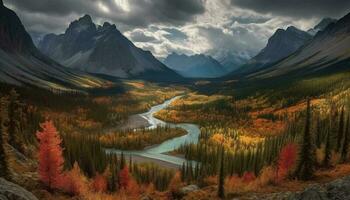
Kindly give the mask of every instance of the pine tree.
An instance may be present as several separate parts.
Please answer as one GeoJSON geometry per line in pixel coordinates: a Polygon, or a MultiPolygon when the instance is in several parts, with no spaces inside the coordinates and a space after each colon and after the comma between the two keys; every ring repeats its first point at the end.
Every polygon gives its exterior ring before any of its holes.
{"type": "Polygon", "coordinates": [[[346,126],[344,134],[344,138],[341,157],[342,158],[342,162],[346,162],[348,157],[349,142],[350,136],[349,138],[350,130],[350,113],[347,118],[346,126]]]}
{"type": "Polygon", "coordinates": [[[344,107],[342,107],[341,114],[339,120],[338,132],[337,139],[337,144],[336,151],[339,152],[341,148],[342,141],[344,133],[344,107]]]}
{"type": "Polygon", "coordinates": [[[325,147],[324,154],[323,166],[327,168],[328,168],[330,164],[331,154],[331,128],[329,128],[326,135],[325,147]]]}
{"type": "Polygon", "coordinates": [[[297,177],[302,180],[308,180],[312,178],[314,173],[314,161],[315,155],[312,139],[311,130],[310,132],[311,112],[310,100],[309,98],[307,102],[306,119],[304,131],[304,132],[301,145],[300,144],[299,161],[296,172],[297,177]]]}
{"type": "Polygon", "coordinates": [[[18,98],[19,98],[19,94],[13,89],[10,93],[9,99],[8,112],[9,120],[8,124],[9,144],[11,145],[18,150],[23,153],[24,152],[23,141],[21,138],[20,133],[21,128],[20,127],[21,123],[20,125],[21,119],[19,118],[23,115],[22,112],[22,106],[18,98]]]}
{"type": "Polygon", "coordinates": [[[64,161],[62,154],[62,149],[60,145],[62,141],[52,121],[46,121],[40,125],[43,131],[38,131],[36,135],[39,141],[39,166],[38,168],[40,179],[49,189],[51,189],[59,187],[61,182],[62,177],[62,173],[64,161]]]}
{"type": "Polygon", "coordinates": [[[222,199],[224,199],[225,195],[224,186],[224,181],[225,177],[224,172],[224,156],[225,152],[224,151],[224,147],[222,147],[221,154],[221,160],[220,165],[219,178],[218,193],[218,197],[222,199]]]}
{"type": "Polygon", "coordinates": [[[6,142],[6,136],[5,138],[6,130],[5,123],[7,116],[5,115],[7,115],[5,107],[6,107],[6,103],[5,99],[1,98],[0,101],[0,177],[8,178],[9,177],[8,170],[6,154],[5,152],[4,145],[6,142]]]}
{"type": "Polygon", "coordinates": [[[123,151],[121,154],[120,163],[120,168],[121,170],[124,169],[126,163],[123,151]]]}

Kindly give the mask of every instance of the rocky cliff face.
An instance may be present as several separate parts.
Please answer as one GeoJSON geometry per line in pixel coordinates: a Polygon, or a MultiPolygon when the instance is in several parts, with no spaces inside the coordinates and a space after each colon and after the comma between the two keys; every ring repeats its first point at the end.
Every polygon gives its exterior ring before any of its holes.
{"type": "Polygon", "coordinates": [[[270,200],[346,200],[350,199],[350,176],[348,176],[323,185],[314,185],[307,188],[304,191],[296,193],[281,193],[269,195],[261,199],[270,200]]]}
{"type": "Polygon", "coordinates": [[[0,200],[38,200],[34,195],[20,186],[11,182],[8,181],[2,178],[0,178],[0,200]]]}

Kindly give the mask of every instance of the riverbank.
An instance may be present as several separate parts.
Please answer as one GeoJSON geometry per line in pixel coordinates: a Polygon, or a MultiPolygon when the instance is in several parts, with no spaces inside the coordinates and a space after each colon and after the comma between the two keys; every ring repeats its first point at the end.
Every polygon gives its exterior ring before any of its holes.
{"type": "Polygon", "coordinates": [[[145,128],[153,129],[159,126],[168,126],[172,128],[180,128],[185,130],[187,134],[182,136],[173,138],[165,141],[158,145],[152,146],[139,151],[135,150],[125,151],[118,149],[107,149],[107,153],[112,153],[119,154],[123,153],[124,155],[131,156],[139,161],[148,162],[153,162],[161,165],[167,167],[171,167],[175,166],[180,167],[187,160],[177,156],[167,155],[164,153],[170,152],[176,149],[185,144],[196,143],[198,142],[198,138],[200,134],[200,130],[198,126],[194,124],[178,124],[168,123],[154,117],[154,114],[166,108],[173,102],[183,96],[177,96],[170,99],[159,105],[154,106],[147,112],[138,115],[139,117],[135,116],[131,117],[129,123],[125,125],[131,129],[140,128],[132,125],[139,125],[145,122],[139,119],[140,117],[147,121],[149,125],[145,128]],[[132,122],[133,119],[140,121],[132,122]]]}

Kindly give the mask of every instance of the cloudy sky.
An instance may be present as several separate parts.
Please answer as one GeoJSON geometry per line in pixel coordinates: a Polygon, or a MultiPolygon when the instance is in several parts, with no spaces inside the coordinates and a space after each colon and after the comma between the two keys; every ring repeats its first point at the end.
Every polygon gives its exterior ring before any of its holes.
{"type": "Polygon", "coordinates": [[[122,32],[139,47],[152,51],[154,55],[160,58],[166,56],[172,52],[191,54],[200,53],[206,53],[217,57],[226,54],[238,55],[242,57],[249,57],[253,56],[266,45],[267,39],[279,28],[284,28],[293,25],[300,29],[306,30],[312,27],[324,17],[340,18],[350,11],[350,0],[344,0],[4,0],[5,5],[15,10],[22,20],[27,29],[31,32],[44,33],[62,33],[68,27],[69,23],[85,14],[91,15],[96,24],[101,24],[106,21],[116,24],[118,28],[122,32]]]}

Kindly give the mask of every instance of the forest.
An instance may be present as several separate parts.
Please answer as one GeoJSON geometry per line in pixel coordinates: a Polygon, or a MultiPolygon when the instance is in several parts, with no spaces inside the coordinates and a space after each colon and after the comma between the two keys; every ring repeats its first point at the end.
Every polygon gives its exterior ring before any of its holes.
{"type": "MultiPolygon", "coordinates": [[[[151,99],[135,100],[135,104],[142,105],[135,111],[127,110],[125,114],[118,114],[121,110],[117,102],[123,100],[116,97],[102,96],[89,97],[79,94],[69,94],[53,93],[46,98],[55,99],[48,105],[43,101],[35,101],[36,97],[45,96],[50,92],[42,91],[29,95],[24,90],[1,86],[7,89],[1,93],[1,144],[0,148],[1,176],[21,182],[10,170],[19,169],[28,174],[39,173],[35,177],[28,175],[28,179],[37,182],[37,186],[31,186],[34,193],[50,198],[50,194],[42,194],[42,190],[54,191],[63,197],[80,196],[86,199],[137,199],[141,196],[148,196],[156,198],[175,199],[183,197],[179,188],[195,184],[202,188],[214,188],[214,192],[206,192],[214,198],[230,198],[250,192],[263,192],[271,187],[284,186],[287,181],[289,187],[295,187],[294,180],[307,181],[322,178],[327,170],[337,169],[348,172],[350,132],[350,100],[347,92],[315,98],[301,99],[297,105],[287,107],[283,106],[267,109],[266,100],[260,97],[253,97],[237,101],[233,96],[218,95],[201,95],[191,92],[177,99],[167,108],[156,113],[156,117],[175,123],[195,123],[200,125],[199,141],[195,144],[185,144],[174,150],[171,155],[182,156],[189,161],[176,168],[168,168],[152,163],[135,162],[132,157],[122,154],[107,154],[106,149],[112,148],[124,150],[140,150],[186,134],[184,130],[167,126],[152,129],[120,130],[108,129],[123,121],[124,116],[137,112],[142,112],[146,101],[150,105],[160,103],[151,99]],[[31,159],[39,160],[24,167],[13,158],[15,154],[22,154],[31,159]],[[112,113],[115,109],[113,122],[100,113],[112,113]],[[67,103],[61,105],[57,102],[67,99],[67,103]],[[104,129],[109,132],[100,131],[104,129]]],[[[145,92],[139,84],[132,83],[132,88],[128,93],[145,92]]],[[[157,86],[151,86],[146,90],[156,90],[162,95],[157,86]]],[[[174,97],[183,91],[173,91],[174,97]]],[[[165,94],[164,99],[170,98],[165,94]]]]}

